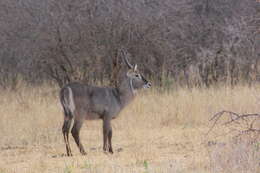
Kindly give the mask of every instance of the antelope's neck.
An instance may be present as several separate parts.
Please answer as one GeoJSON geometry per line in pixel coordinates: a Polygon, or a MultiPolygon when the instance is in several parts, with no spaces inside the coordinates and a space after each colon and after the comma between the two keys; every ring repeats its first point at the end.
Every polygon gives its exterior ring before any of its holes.
{"type": "Polygon", "coordinates": [[[134,98],[135,96],[135,92],[132,85],[132,81],[129,79],[125,79],[127,80],[123,80],[119,85],[118,89],[120,101],[122,108],[129,104],[134,98]]]}

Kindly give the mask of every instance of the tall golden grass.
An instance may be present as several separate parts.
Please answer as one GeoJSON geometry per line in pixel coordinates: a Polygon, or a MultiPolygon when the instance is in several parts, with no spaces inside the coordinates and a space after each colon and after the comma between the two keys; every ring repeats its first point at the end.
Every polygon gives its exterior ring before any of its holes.
{"type": "MultiPolygon", "coordinates": [[[[220,136],[228,130],[219,125],[210,135],[206,135],[210,125],[209,119],[215,113],[222,110],[231,110],[241,113],[258,113],[260,109],[260,86],[249,87],[245,86],[239,86],[232,88],[227,86],[205,89],[190,89],[180,88],[176,90],[162,92],[155,89],[140,92],[135,101],[122,112],[118,119],[113,120],[113,145],[116,152],[113,156],[102,153],[102,136],[101,129],[103,124],[99,121],[87,121],[81,132],[82,141],[87,151],[88,156],[81,156],[71,136],[70,138],[74,157],[63,157],[65,150],[61,129],[63,118],[61,107],[58,98],[58,89],[49,86],[35,87],[21,86],[17,91],[6,90],[0,94],[0,113],[1,117],[0,126],[0,173],[27,172],[147,172],[199,172],[204,173],[223,171],[230,164],[221,165],[216,158],[216,153],[235,153],[227,142],[229,137],[220,136]],[[214,147],[209,146],[213,143],[214,147]]],[[[257,155],[246,159],[252,164],[250,169],[243,170],[240,166],[239,171],[245,172],[258,171],[260,167],[257,162],[257,155]]],[[[260,150],[256,147],[251,152],[259,154],[260,150]]],[[[228,172],[239,170],[230,168],[228,172]]],[[[240,159],[239,165],[244,161],[240,159]]]]}

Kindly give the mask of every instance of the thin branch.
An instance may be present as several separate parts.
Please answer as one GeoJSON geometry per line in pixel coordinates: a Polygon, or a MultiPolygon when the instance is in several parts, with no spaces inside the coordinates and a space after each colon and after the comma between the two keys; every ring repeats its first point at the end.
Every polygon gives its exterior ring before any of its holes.
{"type": "Polygon", "coordinates": [[[260,114],[255,113],[251,114],[239,114],[231,111],[227,111],[223,110],[223,111],[217,113],[213,115],[211,119],[208,121],[213,121],[213,123],[208,132],[207,131],[207,135],[214,129],[216,125],[223,116],[226,115],[231,118],[230,119],[230,120],[222,124],[223,125],[228,126],[232,126],[233,124],[237,124],[241,126],[246,123],[244,130],[240,131],[239,134],[243,134],[245,132],[256,132],[260,133],[260,127],[259,129],[255,128],[254,127],[255,122],[259,119],[260,119],[260,114]],[[254,120],[251,120],[250,122],[250,118],[254,118],[254,120]],[[242,122],[240,121],[241,119],[242,121],[242,122]],[[235,115],[235,119],[234,117],[235,115]]]}

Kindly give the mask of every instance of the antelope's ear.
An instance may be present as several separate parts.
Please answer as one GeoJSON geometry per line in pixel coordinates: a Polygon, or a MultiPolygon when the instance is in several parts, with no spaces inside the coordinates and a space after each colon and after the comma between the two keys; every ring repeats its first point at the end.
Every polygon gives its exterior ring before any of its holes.
{"type": "Polygon", "coordinates": [[[127,75],[128,77],[132,77],[134,73],[133,69],[129,69],[131,70],[128,70],[127,75]]]}
{"type": "Polygon", "coordinates": [[[137,71],[137,64],[135,64],[134,69],[134,71],[137,71]]]}

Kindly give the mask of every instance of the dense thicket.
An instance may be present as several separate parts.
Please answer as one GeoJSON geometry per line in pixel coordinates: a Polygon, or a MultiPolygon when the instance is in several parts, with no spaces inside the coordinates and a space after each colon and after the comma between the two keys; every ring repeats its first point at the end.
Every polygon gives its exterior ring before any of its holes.
{"type": "Polygon", "coordinates": [[[260,67],[259,56],[260,44],[259,37],[260,15],[260,7],[256,0],[58,0],[0,0],[0,86],[16,85],[17,81],[21,78],[32,84],[39,84],[46,81],[55,81],[61,86],[71,80],[82,80],[86,82],[105,82],[110,81],[113,85],[122,66],[121,54],[119,50],[123,48],[131,54],[130,61],[138,64],[144,73],[159,85],[171,86],[172,83],[191,86],[203,85],[208,86],[221,82],[235,84],[241,80],[250,83],[259,80],[260,67]]]}

